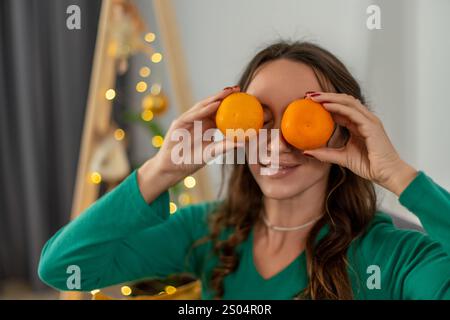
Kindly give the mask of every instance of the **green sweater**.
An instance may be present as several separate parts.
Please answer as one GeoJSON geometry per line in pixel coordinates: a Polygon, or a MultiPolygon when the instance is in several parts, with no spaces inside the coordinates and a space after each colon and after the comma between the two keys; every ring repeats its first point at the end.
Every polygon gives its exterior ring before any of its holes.
{"type": "MultiPolygon", "coordinates": [[[[119,185],[93,204],[79,217],[58,231],[43,247],[39,268],[39,276],[46,284],[61,290],[67,290],[68,266],[77,265],[81,272],[81,291],[88,291],[138,279],[167,276],[174,273],[189,272],[202,280],[202,299],[212,299],[214,293],[208,283],[212,270],[219,260],[211,252],[211,241],[197,247],[187,254],[192,243],[208,233],[207,217],[213,210],[215,203],[202,203],[181,208],[174,214],[169,214],[169,195],[166,191],[150,204],[146,203],[138,188],[136,170],[119,185]]],[[[365,235],[353,241],[348,251],[349,271],[355,299],[450,299],[450,194],[431,180],[422,171],[399,196],[400,203],[418,216],[428,235],[415,231],[397,229],[388,215],[378,211],[365,235]]],[[[224,279],[224,299],[290,299],[307,285],[306,260],[303,252],[293,262],[271,278],[265,280],[255,268],[252,251],[253,228],[248,238],[238,248],[240,262],[236,271],[224,279]]],[[[326,225],[321,231],[323,235],[329,229],[326,225]]]]}

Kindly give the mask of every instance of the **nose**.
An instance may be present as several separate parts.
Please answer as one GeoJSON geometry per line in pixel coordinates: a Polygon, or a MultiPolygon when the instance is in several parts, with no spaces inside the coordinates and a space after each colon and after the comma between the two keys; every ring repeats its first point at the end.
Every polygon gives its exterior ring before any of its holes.
{"type": "Polygon", "coordinates": [[[290,144],[285,140],[283,136],[279,125],[275,127],[270,130],[276,129],[279,133],[274,136],[277,138],[273,139],[272,136],[272,132],[268,132],[268,151],[271,152],[275,150],[276,150],[276,143],[278,143],[278,147],[279,153],[285,153],[292,152],[292,148],[290,144]]]}

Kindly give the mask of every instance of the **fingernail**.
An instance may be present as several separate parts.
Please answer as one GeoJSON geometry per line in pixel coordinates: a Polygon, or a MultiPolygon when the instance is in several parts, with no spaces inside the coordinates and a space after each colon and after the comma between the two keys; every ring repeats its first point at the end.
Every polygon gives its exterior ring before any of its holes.
{"type": "Polygon", "coordinates": [[[303,155],[310,158],[315,158],[311,155],[306,153],[303,153],[303,155]]]}
{"type": "Polygon", "coordinates": [[[315,93],[315,91],[309,91],[305,92],[304,98],[313,93],[315,93]]]}
{"type": "Polygon", "coordinates": [[[320,95],[320,93],[313,93],[309,95],[311,97],[315,97],[320,95]]]}
{"type": "Polygon", "coordinates": [[[233,87],[226,87],[222,90],[224,91],[233,89],[233,87]]]}
{"type": "Polygon", "coordinates": [[[237,89],[240,88],[239,85],[235,85],[234,87],[233,85],[233,89],[237,89]]]}

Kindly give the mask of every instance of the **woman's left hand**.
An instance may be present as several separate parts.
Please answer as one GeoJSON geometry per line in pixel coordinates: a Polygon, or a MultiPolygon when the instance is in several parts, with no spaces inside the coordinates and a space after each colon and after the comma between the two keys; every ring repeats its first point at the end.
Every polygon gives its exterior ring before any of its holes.
{"type": "Polygon", "coordinates": [[[417,175],[417,171],[401,159],[387,135],[382,123],[379,118],[372,113],[357,99],[347,94],[317,92],[308,94],[307,98],[322,104],[324,108],[330,112],[335,122],[339,125],[347,128],[350,133],[350,138],[345,146],[339,149],[326,147],[312,150],[303,151],[321,161],[334,163],[347,168],[359,176],[372,181],[395,193],[399,196],[402,192],[417,175]]]}

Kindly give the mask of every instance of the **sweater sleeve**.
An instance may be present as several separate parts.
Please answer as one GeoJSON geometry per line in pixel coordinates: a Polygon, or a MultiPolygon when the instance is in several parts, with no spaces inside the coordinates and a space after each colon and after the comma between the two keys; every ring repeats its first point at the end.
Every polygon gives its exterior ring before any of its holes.
{"type": "Polygon", "coordinates": [[[404,275],[403,282],[402,291],[405,298],[434,299],[450,299],[450,194],[436,183],[424,173],[420,171],[418,175],[400,196],[399,200],[401,204],[407,208],[417,216],[421,222],[428,236],[427,239],[420,239],[412,237],[413,246],[407,261],[402,269],[404,275]]]}
{"type": "Polygon", "coordinates": [[[193,254],[187,254],[196,237],[206,232],[206,224],[203,219],[208,210],[208,205],[194,205],[180,210],[171,216],[169,212],[169,195],[167,191],[162,193],[150,204],[146,203],[140,192],[137,182],[137,173],[135,171],[114,189],[92,204],[85,212],[58,231],[45,245],[42,251],[38,271],[41,280],[51,286],[60,290],[70,290],[87,291],[129,281],[152,277],[164,277],[173,273],[188,272],[195,274],[198,267],[193,254]],[[74,266],[78,267],[80,274],[80,288],[68,288],[69,270],[74,266]]]}
{"type": "Polygon", "coordinates": [[[417,176],[402,193],[399,198],[400,203],[416,215],[419,219],[430,238],[440,243],[449,256],[450,254],[450,193],[437,184],[430,178],[424,172],[420,171],[417,176]]]}
{"type": "Polygon", "coordinates": [[[415,230],[397,229],[392,223],[392,219],[384,213],[377,214],[373,224],[363,242],[364,259],[359,274],[368,275],[369,266],[375,266],[379,268],[381,277],[378,288],[362,285],[368,299],[450,299],[450,197],[448,192],[436,184],[421,171],[401,194],[399,200],[402,205],[418,216],[427,234],[415,230]]]}

